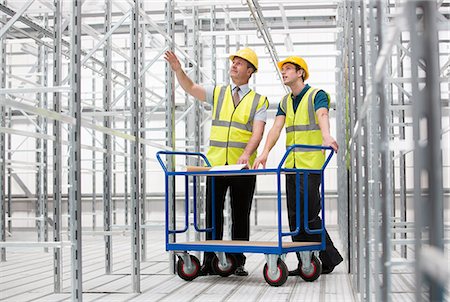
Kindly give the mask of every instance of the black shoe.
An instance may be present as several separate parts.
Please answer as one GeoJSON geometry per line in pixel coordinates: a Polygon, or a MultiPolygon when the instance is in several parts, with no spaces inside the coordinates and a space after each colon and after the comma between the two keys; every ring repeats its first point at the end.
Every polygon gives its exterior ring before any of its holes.
{"type": "Polygon", "coordinates": [[[291,271],[289,271],[289,276],[299,276],[300,274],[299,268],[296,269],[291,271]]]}
{"type": "Polygon", "coordinates": [[[238,266],[235,271],[234,274],[238,276],[248,276],[248,271],[243,267],[245,266],[240,265],[242,266],[238,266]]]}
{"type": "Polygon", "coordinates": [[[331,274],[329,273],[333,272],[334,268],[338,265],[343,261],[343,259],[342,257],[336,261],[332,264],[325,264],[325,266],[322,260],[322,269],[321,274],[331,274]]]}
{"type": "Polygon", "coordinates": [[[199,276],[204,276],[212,274],[212,273],[208,265],[202,265],[199,272],[199,276]]]}

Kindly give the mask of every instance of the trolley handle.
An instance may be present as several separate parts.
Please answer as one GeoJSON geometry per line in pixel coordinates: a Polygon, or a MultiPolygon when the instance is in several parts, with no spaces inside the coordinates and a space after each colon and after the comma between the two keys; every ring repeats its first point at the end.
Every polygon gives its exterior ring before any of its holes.
{"type": "Polygon", "coordinates": [[[198,156],[202,158],[209,168],[211,165],[207,158],[203,153],[197,152],[190,152],[172,151],[158,151],[156,154],[157,159],[163,169],[166,174],[168,173],[168,171],[167,167],[161,158],[161,155],[177,155],[194,156],[198,156]]]}
{"type": "Polygon", "coordinates": [[[296,148],[316,149],[319,150],[331,150],[321,169],[321,171],[325,169],[334,153],[334,151],[332,147],[327,146],[313,145],[296,144],[289,147],[288,147],[283,157],[278,166],[278,171],[280,171],[286,160],[290,152],[291,153],[296,148]]]}

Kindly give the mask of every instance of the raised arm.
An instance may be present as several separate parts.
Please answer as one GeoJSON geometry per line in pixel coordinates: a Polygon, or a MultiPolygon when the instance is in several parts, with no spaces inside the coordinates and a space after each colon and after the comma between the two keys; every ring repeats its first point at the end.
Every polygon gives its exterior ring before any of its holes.
{"type": "Polygon", "coordinates": [[[256,169],[258,168],[261,163],[265,169],[266,165],[266,164],[269,153],[273,147],[276,143],[284,126],[285,122],[285,116],[283,115],[278,115],[275,119],[274,123],[268,134],[264,148],[264,149],[261,155],[257,157],[253,165],[252,169],[256,169]]]}
{"type": "Polygon", "coordinates": [[[323,145],[332,147],[335,152],[337,153],[339,147],[336,141],[330,134],[330,129],[329,116],[328,109],[326,108],[318,108],[316,112],[318,119],[319,126],[321,130],[323,141],[323,145]]]}
{"type": "Polygon", "coordinates": [[[176,55],[171,51],[166,51],[164,59],[170,64],[171,68],[175,73],[178,81],[183,89],[189,94],[201,101],[206,101],[206,92],[205,88],[193,82],[186,74],[182,68],[180,63],[176,55]]]}

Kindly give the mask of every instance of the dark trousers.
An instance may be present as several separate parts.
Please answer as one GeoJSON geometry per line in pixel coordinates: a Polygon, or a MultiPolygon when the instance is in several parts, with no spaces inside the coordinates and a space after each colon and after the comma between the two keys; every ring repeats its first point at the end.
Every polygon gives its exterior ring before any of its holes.
{"type": "MultiPolygon", "coordinates": [[[[300,234],[291,237],[294,242],[307,241],[314,241],[321,242],[321,234],[307,234],[303,228],[304,222],[304,174],[300,172],[300,184],[298,188],[296,188],[296,174],[292,174],[286,175],[286,181],[287,203],[289,224],[291,232],[296,229],[296,189],[300,189],[300,234]]],[[[319,215],[321,208],[321,201],[319,189],[321,182],[321,178],[320,174],[308,174],[308,224],[310,230],[320,229],[322,221],[319,215]]],[[[327,231],[326,232],[326,248],[324,251],[320,251],[320,257],[323,267],[333,267],[340,263],[343,259],[339,252],[335,247],[327,231]]],[[[297,255],[297,256],[300,261],[299,254],[297,255]]]]}
{"type": "MultiPolygon", "coordinates": [[[[207,177],[206,196],[206,225],[208,228],[212,227],[212,195],[214,192],[215,200],[215,218],[216,234],[215,239],[220,241],[223,237],[223,211],[226,192],[230,188],[230,195],[232,218],[232,240],[243,240],[248,241],[250,232],[250,213],[256,182],[256,175],[245,175],[241,176],[215,176],[214,191],[212,193],[212,177],[207,177]]],[[[245,257],[242,252],[235,254],[238,266],[245,264],[245,257]]],[[[209,265],[215,253],[206,252],[205,255],[203,265],[209,265]]],[[[206,232],[206,240],[212,240],[212,232],[206,232]]]]}

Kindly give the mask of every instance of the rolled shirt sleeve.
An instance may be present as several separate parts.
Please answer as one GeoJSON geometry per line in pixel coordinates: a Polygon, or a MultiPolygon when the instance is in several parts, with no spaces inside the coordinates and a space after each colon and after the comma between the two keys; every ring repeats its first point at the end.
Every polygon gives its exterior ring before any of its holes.
{"type": "Polygon", "coordinates": [[[261,107],[260,109],[256,111],[255,115],[254,120],[266,122],[267,118],[267,113],[268,101],[266,98],[266,104],[262,106],[261,107]]]}
{"type": "Polygon", "coordinates": [[[214,92],[215,86],[213,85],[206,85],[204,86],[206,93],[206,102],[212,106],[213,106],[214,100],[214,92]]]}

